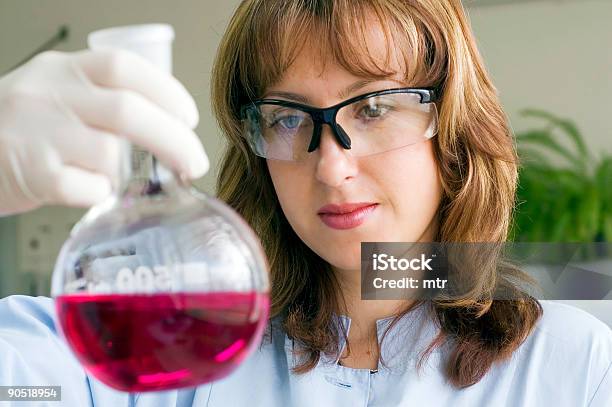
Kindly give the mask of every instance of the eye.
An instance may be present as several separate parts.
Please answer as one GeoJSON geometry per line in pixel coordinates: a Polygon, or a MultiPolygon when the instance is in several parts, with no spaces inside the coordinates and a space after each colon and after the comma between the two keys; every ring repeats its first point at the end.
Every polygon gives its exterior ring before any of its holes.
{"type": "Polygon", "coordinates": [[[298,128],[303,121],[303,117],[295,115],[289,115],[278,118],[275,118],[272,123],[270,127],[274,128],[278,126],[288,130],[292,130],[298,128]]]}
{"type": "Polygon", "coordinates": [[[385,104],[369,103],[358,109],[358,117],[367,120],[379,119],[392,109],[392,106],[386,105],[385,104]]]}
{"type": "Polygon", "coordinates": [[[306,114],[298,110],[284,107],[272,106],[274,107],[263,107],[264,111],[262,115],[264,119],[264,128],[271,129],[277,133],[294,131],[302,126],[307,117],[306,114]]]}

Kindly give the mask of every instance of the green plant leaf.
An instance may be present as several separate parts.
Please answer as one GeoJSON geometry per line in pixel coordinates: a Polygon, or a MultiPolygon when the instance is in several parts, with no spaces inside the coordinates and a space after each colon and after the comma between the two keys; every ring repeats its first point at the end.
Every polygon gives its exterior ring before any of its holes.
{"type": "Polygon", "coordinates": [[[604,240],[608,242],[612,242],[612,214],[605,213],[603,221],[603,230],[604,240]]]}
{"type": "Polygon", "coordinates": [[[553,226],[550,232],[549,241],[554,242],[559,242],[563,241],[563,238],[566,232],[568,226],[572,217],[569,212],[566,212],[561,215],[557,221],[553,226]]]}
{"type": "Polygon", "coordinates": [[[558,154],[567,160],[578,169],[581,171],[585,171],[585,162],[579,156],[575,156],[572,152],[557,142],[549,132],[545,130],[531,130],[521,133],[516,136],[519,143],[531,143],[540,146],[558,154]]]}
{"type": "Polygon", "coordinates": [[[577,224],[581,232],[581,241],[588,242],[594,241],[598,233],[601,204],[597,187],[592,183],[588,183],[581,201],[578,212],[578,216],[576,220],[577,224]]]}
{"type": "Polygon", "coordinates": [[[604,157],[600,163],[597,167],[595,173],[595,177],[598,187],[603,194],[604,200],[608,207],[612,210],[612,157],[604,157]]]}
{"type": "Polygon", "coordinates": [[[537,109],[525,109],[521,112],[523,116],[530,117],[539,117],[547,120],[564,131],[573,141],[579,153],[581,158],[585,159],[588,158],[589,154],[587,147],[580,132],[575,124],[570,120],[561,118],[549,112],[537,109]]]}
{"type": "Polygon", "coordinates": [[[547,128],[529,130],[517,135],[517,149],[519,156],[519,177],[516,195],[517,203],[511,230],[515,241],[591,242],[597,240],[612,241],[612,155],[602,156],[598,162],[590,155],[580,133],[572,121],[559,118],[552,114],[537,109],[530,109],[523,112],[525,115],[546,120],[547,128]],[[552,133],[559,131],[570,138],[573,144],[568,146],[561,144],[558,134],[552,133]],[[567,164],[553,165],[549,153],[554,154],[564,159],[567,164]]]}
{"type": "Polygon", "coordinates": [[[532,164],[538,164],[543,165],[548,167],[552,166],[549,159],[541,152],[535,149],[531,148],[523,147],[518,147],[518,154],[520,159],[520,163],[522,167],[526,167],[532,164]]]}

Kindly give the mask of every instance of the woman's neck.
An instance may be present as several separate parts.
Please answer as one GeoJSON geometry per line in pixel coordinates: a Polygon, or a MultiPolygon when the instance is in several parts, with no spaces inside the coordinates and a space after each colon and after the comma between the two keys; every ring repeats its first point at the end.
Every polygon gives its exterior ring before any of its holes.
{"type": "Polygon", "coordinates": [[[360,282],[361,278],[360,270],[345,270],[332,268],[337,278],[344,301],[341,305],[340,314],[348,316],[351,320],[351,324],[349,340],[360,342],[372,339],[376,339],[376,320],[394,316],[409,308],[414,302],[414,300],[362,300],[360,282]]]}
{"type": "Polygon", "coordinates": [[[339,360],[339,364],[350,368],[377,370],[379,365],[380,351],[377,328],[377,320],[396,315],[411,306],[413,301],[409,300],[361,300],[360,270],[342,270],[334,268],[333,270],[339,283],[341,293],[344,298],[344,302],[341,306],[340,313],[348,316],[351,320],[350,328],[348,334],[348,346],[344,350],[339,360]]]}
{"type": "MultiPolygon", "coordinates": [[[[358,342],[377,340],[376,323],[377,320],[396,315],[408,309],[414,305],[415,299],[381,300],[361,300],[361,270],[347,270],[331,266],[333,271],[340,286],[340,291],[344,299],[345,304],[341,304],[340,313],[348,316],[351,320],[351,328],[349,334],[349,341],[352,338],[358,342]]],[[[436,217],[434,216],[425,230],[416,242],[430,242],[434,241],[437,234],[439,225],[436,217]]]]}

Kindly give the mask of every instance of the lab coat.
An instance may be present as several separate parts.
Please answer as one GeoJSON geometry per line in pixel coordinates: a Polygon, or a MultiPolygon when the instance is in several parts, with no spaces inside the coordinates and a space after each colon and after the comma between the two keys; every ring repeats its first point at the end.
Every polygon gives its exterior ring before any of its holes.
{"type": "MultiPolygon", "coordinates": [[[[194,388],[162,392],[131,394],[116,391],[101,383],[84,371],[56,331],[53,300],[45,297],[10,296],[0,301],[0,385],[54,385],[61,386],[61,402],[0,402],[0,406],[8,405],[23,406],[169,407],[308,406],[495,406],[611,407],[612,403],[612,332],[608,326],[581,310],[563,304],[543,302],[544,314],[533,332],[509,359],[495,365],[478,383],[463,389],[457,389],[447,383],[444,373],[444,359],[449,350],[445,346],[434,351],[418,370],[416,366],[423,349],[438,331],[427,306],[421,306],[407,314],[389,331],[382,344],[381,352],[384,362],[374,374],[368,369],[356,369],[338,365],[338,355],[323,355],[314,369],[302,376],[289,371],[298,361],[293,351],[296,344],[271,320],[271,334],[229,377],[194,388]]],[[[379,340],[389,324],[391,317],[377,321],[379,340]]],[[[339,315],[336,321],[350,329],[350,318],[339,315]]]]}

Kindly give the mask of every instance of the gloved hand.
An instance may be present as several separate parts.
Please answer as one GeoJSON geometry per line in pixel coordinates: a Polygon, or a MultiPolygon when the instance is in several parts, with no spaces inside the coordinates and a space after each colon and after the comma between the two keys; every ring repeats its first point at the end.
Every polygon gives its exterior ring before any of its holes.
{"type": "Polygon", "coordinates": [[[196,178],[205,174],[209,167],[209,161],[199,140],[193,131],[198,121],[197,108],[191,96],[177,80],[139,56],[122,50],[85,51],[73,53],[47,52],[40,54],[24,65],[0,79],[0,215],[27,211],[45,204],[59,204],[73,206],[91,206],[107,197],[118,178],[120,138],[124,138],[152,153],[165,165],[189,178],[196,178]]]}

